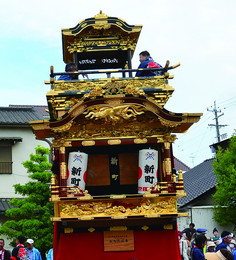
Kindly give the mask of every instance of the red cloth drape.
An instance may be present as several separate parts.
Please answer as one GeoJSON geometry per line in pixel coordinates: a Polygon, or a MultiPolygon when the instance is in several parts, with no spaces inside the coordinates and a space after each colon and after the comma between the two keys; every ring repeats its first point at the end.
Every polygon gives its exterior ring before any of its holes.
{"type": "Polygon", "coordinates": [[[86,260],[94,259],[99,260],[163,260],[161,259],[169,260],[181,260],[180,256],[178,236],[176,230],[166,230],[164,231],[134,231],[134,246],[135,250],[131,252],[104,252],[103,239],[103,232],[85,233],[60,234],[59,245],[58,243],[57,254],[53,260],[71,260],[75,259],[86,260]]]}
{"type": "Polygon", "coordinates": [[[54,226],[53,239],[53,253],[54,259],[57,259],[56,254],[57,256],[57,252],[59,247],[58,247],[60,235],[59,233],[58,222],[54,222],[54,226]]]}

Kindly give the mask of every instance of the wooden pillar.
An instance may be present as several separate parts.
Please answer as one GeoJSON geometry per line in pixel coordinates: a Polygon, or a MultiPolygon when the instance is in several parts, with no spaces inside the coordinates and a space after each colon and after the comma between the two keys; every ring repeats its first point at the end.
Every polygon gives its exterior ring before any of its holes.
{"type": "MultiPolygon", "coordinates": [[[[132,69],[132,65],[131,60],[132,57],[131,50],[128,50],[128,69],[132,69]]],[[[130,70],[129,74],[129,77],[132,77],[132,72],[130,70]]]]}

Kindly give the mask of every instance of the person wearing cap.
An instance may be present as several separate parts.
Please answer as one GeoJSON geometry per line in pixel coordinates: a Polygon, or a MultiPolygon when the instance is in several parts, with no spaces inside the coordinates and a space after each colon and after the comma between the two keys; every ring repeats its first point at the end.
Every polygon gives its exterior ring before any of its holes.
{"type": "Polygon", "coordinates": [[[11,256],[9,251],[5,249],[4,250],[4,246],[5,244],[4,239],[0,239],[0,259],[3,260],[10,260],[10,258],[11,256]]]}
{"type": "Polygon", "coordinates": [[[42,258],[40,253],[38,249],[34,247],[34,240],[32,239],[27,239],[26,244],[27,242],[27,246],[26,249],[27,255],[29,260],[42,260],[42,258]]]}
{"type": "Polygon", "coordinates": [[[234,260],[233,257],[233,256],[231,252],[224,248],[221,249],[214,253],[206,253],[205,255],[205,259],[208,260],[234,260]]]}
{"type": "Polygon", "coordinates": [[[214,242],[210,241],[208,241],[207,244],[207,252],[215,252],[215,248],[216,246],[214,242]]]}
{"type": "Polygon", "coordinates": [[[229,244],[230,244],[233,237],[233,234],[227,231],[223,231],[221,234],[221,237],[222,241],[216,248],[216,252],[222,248],[226,248],[227,250],[231,251],[230,246],[229,248],[229,244]]]}
{"type": "MultiPolygon", "coordinates": [[[[194,247],[196,237],[201,235],[205,236],[207,231],[207,229],[203,228],[198,228],[194,234],[193,233],[192,240],[192,244],[191,242],[193,248],[193,245],[194,247]]],[[[203,253],[206,253],[207,251],[207,249],[206,244],[203,249],[203,253]]]]}

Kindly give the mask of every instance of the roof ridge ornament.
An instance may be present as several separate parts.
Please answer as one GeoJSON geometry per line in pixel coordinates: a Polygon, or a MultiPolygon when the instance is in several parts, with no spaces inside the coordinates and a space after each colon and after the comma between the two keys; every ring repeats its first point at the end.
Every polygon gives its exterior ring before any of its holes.
{"type": "Polygon", "coordinates": [[[96,15],[94,17],[95,19],[99,19],[108,18],[108,15],[104,14],[101,9],[100,12],[96,15]]]}

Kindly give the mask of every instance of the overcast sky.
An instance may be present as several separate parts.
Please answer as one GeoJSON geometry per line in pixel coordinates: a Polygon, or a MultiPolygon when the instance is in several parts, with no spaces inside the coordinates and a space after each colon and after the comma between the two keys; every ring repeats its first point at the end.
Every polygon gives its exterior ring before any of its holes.
{"type": "Polygon", "coordinates": [[[168,59],[173,64],[181,61],[181,66],[170,72],[176,77],[168,82],[175,88],[173,95],[166,105],[166,109],[173,112],[188,113],[204,113],[200,122],[191,127],[187,133],[179,135],[174,147],[175,156],[191,167],[198,164],[212,156],[208,145],[217,142],[216,129],[207,125],[215,123],[213,109],[215,100],[219,114],[219,124],[229,126],[220,128],[220,134],[228,134],[229,138],[236,127],[236,97],[235,93],[236,59],[236,35],[235,31],[236,25],[235,13],[236,9],[236,0],[221,1],[217,0],[167,0],[142,1],[122,0],[116,1],[100,0],[75,1],[47,0],[36,0],[32,1],[24,0],[2,0],[0,12],[1,21],[0,26],[1,37],[0,44],[1,89],[0,102],[1,107],[11,104],[25,104],[46,105],[46,93],[49,89],[49,85],[44,85],[44,81],[49,79],[49,65],[54,65],[55,71],[60,72],[64,71],[64,64],[62,58],[61,29],[74,27],[81,21],[97,14],[101,10],[107,15],[121,18],[131,25],[144,25],[133,58],[133,69],[138,66],[138,53],[144,50],[148,50],[156,61],[162,64],[168,59]]]}

